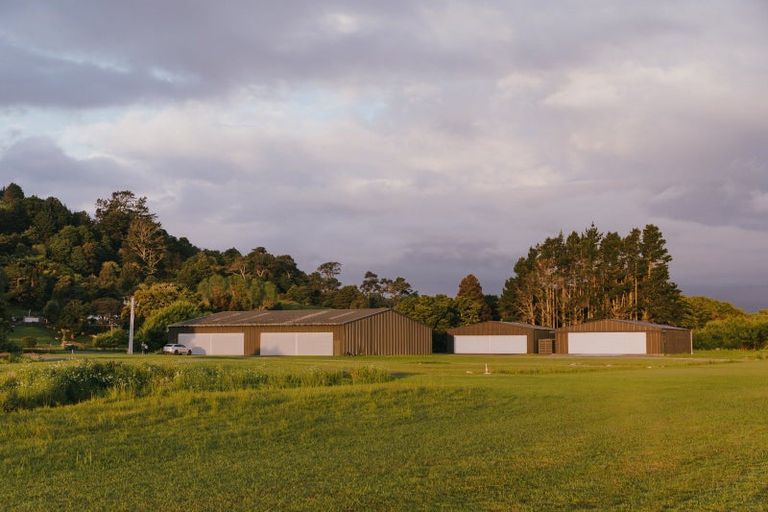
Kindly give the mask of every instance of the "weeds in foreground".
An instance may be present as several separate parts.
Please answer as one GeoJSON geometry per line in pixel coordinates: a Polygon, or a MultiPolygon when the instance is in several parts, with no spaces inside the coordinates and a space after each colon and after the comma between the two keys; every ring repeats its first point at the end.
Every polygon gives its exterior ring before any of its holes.
{"type": "Polygon", "coordinates": [[[307,371],[269,374],[255,369],[202,366],[166,366],[149,364],[131,365],[112,361],[103,363],[86,360],[75,364],[59,364],[42,367],[28,365],[0,376],[0,409],[6,411],[72,404],[100,396],[113,395],[137,397],[183,390],[200,391],[224,391],[263,388],[281,389],[288,388],[333,386],[357,384],[384,383],[393,378],[389,371],[371,366],[348,369],[311,369],[307,371]]]}

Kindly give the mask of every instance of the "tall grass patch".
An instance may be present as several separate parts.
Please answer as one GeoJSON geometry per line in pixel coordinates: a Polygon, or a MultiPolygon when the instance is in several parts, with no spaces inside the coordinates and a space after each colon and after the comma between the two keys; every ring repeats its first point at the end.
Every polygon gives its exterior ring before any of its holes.
{"type": "Polygon", "coordinates": [[[180,366],[149,364],[132,365],[114,361],[104,362],[85,360],[74,364],[62,363],[48,366],[26,365],[0,375],[0,408],[6,411],[71,404],[106,395],[136,397],[152,394],[163,394],[176,391],[229,391],[245,389],[268,388],[273,389],[379,383],[388,382],[393,377],[386,370],[374,367],[358,367],[351,369],[327,369],[313,368],[288,372],[270,373],[257,369],[202,365],[180,366]]]}

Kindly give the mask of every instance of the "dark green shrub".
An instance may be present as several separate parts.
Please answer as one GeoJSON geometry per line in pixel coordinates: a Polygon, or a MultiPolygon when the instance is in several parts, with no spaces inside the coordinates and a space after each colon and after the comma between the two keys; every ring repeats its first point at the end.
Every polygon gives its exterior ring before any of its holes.
{"type": "Polygon", "coordinates": [[[25,336],[21,338],[21,343],[20,343],[23,348],[32,348],[36,346],[37,346],[38,341],[36,337],[32,336],[25,336]]]}
{"type": "Polygon", "coordinates": [[[118,328],[110,331],[103,332],[95,335],[92,339],[92,343],[94,347],[105,348],[110,348],[122,346],[126,346],[128,343],[128,334],[124,329],[118,328]]]}
{"type": "Polygon", "coordinates": [[[13,341],[9,339],[0,339],[0,353],[6,352],[11,353],[19,353],[22,349],[20,345],[13,341]]]}
{"type": "Polygon", "coordinates": [[[712,349],[716,348],[735,349],[760,349],[765,347],[768,340],[768,315],[762,314],[757,314],[748,316],[732,317],[708,322],[704,328],[694,332],[694,349],[712,349]]]}

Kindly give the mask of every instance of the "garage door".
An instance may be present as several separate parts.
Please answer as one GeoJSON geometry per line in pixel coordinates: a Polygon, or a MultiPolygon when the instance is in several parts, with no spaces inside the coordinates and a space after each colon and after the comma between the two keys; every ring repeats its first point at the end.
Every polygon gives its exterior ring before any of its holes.
{"type": "Polygon", "coordinates": [[[290,356],[301,355],[333,355],[333,333],[304,332],[290,333],[265,333],[261,334],[260,354],[264,356],[269,356],[286,355],[290,356]]]}
{"type": "Polygon", "coordinates": [[[454,337],[454,353],[461,354],[523,354],[527,353],[527,335],[458,335],[454,337]]]}
{"type": "Polygon", "coordinates": [[[642,332],[600,332],[596,333],[568,333],[568,353],[573,354],[617,355],[632,354],[646,354],[646,333],[642,332]]]}
{"type": "Polygon", "coordinates": [[[206,355],[237,355],[241,356],[245,354],[244,347],[244,333],[180,333],[177,341],[191,349],[193,354],[206,355]]]}

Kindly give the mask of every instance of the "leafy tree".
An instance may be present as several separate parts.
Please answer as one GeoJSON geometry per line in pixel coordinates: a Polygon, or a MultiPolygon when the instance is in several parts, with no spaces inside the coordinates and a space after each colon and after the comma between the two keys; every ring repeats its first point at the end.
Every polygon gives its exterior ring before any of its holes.
{"type": "MultiPolygon", "coordinates": [[[[133,294],[135,301],[135,313],[138,318],[145,319],[152,315],[156,311],[178,301],[184,301],[193,303],[197,303],[197,298],[187,290],[180,288],[176,284],[167,282],[158,282],[150,284],[143,283],[135,290],[133,294]]],[[[123,317],[128,312],[128,306],[123,307],[123,317]]]]}
{"type": "Polygon", "coordinates": [[[700,329],[705,327],[708,322],[715,320],[720,320],[732,317],[741,317],[746,316],[745,312],[729,303],[702,296],[696,296],[692,297],[684,297],[683,299],[686,305],[686,313],[681,326],[691,329],[700,329]]]}
{"type": "Polygon", "coordinates": [[[137,197],[132,191],[114,191],[109,199],[98,199],[96,203],[96,227],[104,236],[107,243],[115,255],[128,233],[131,223],[138,218],[152,218],[146,203],[146,197],[137,197]]]}
{"type": "Polygon", "coordinates": [[[45,319],[49,324],[56,325],[58,322],[59,316],[61,312],[61,304],[56,300],[52,299],[48,301],[43,309],[43,315],[45,319]]]}
{"type": "Polygon", "coordinates": [[[227,310],[231,301],[230,296],[229,283],[227,279],[223,276],[216,274],[203,280],[199,285],[197,291],[201,299],[201,303],[204,308],[216,311],[220,311],[227,310]]]}
{"type": "Polygon", "coordinates": [[[278,303],[279,295],[277,286],[270,281],[265,281],[258,279],[251,280],[249,288],[251,301],[249,309],[258,308],[265,309],[269,309],[273,307],[278,303]]]}
{"type": "Polygon", "coordinates": [[[121,269],[117,263],[113,261],[106,261],[102,263],[99,273],[98,272],[97,285],[102,292],[116,292],[118,289],[120,278],[121,269]]]}
{"type": "Polygon", "coordinates": [[[448,337],[447,330],[461,323],[460,313],[456,306],[456,302],[451,298],[445,295],[426,296],[412,295],[402,299],[394,308],[398,312],[433,329],[433,352],[448,352],[448,337]]]}
{"type": "Polygon", "coordinates": [[[676,324],[681,322],[685,309],[679,290],[670,278],[668,265],[671,259],[660,231],[656,226],[648,225],[644,230],[634,229],[623,239],[618,233],[602,233],[593,225],[582,233],[573,232],[566,237],[562,233],[530,248],[527,256],[519,259],[514,268],[514,275],[507,280],[499,302],[499,311],[502,318],[535,324],[559,327],[604,318],[642,319],[655,322],[676,324]]]}
{"type": "Polygon", "coordinates": [[[121,311],[123,307],[123,303],[121,300],[111,297],[99,297],[91,302],[91,311],[97,318],[97,325],[113,327],[119,322],[121,311]]]}
{"type": "Polygon", "coordinates": [[[94,335],[91,342],[93,346],[103,348],[110,348],[128,345],[128,332],[121,328],[117,328],[94,335]]]}
{"type": "Polygon", "coordinates": [[[151,277],[155,275],[161,262],[165,256],[166,250],[166,243],[164,233],[159,223],[155,221],[153,217],[143,216],[135,219],[130,223],[123,250],[126,255],[130,255],[136,259],[140,264],[144,271],[146,276],[151,277]]]}
{"type": "Polygon", "coordinates": [[[29,218],[24,203],[24,194],[21,188],[13,182],[0,191],[0,233],[20,233],[24,231],[29,224],[29,218]]]}
{"type": "Polygon", "coordinates": [[[461,280],[456,297],[457,307],[459,309],[462,325],[466,325],[480,322],[490,320],[492,316],[491,308],[486,301],[482,288],[478,279],[473,274],[469,274],[461,280]]]}
{"type": "Polygon", "coordinates": [[[700,349],[722,348],[733,349],[762,349],[768,345],[768,315],[762,314],[731,316],[723,319],[713,320],[707,323],[704,328],[694,331],[694,347],[700,349]]]}
{"type": "Polygon", "coordinates": [[[59,316],[56,327],[62,334],[62,341],[69,339],[74,339],[74,337],[83,333],[87,325],[87,319],[89,311],[88,306],[79,300],[72,300],[66,303],[59,316]]]}
{"type": "Polygon", "coordinates": [[[25,201],[28,214],[31,221],[28,233],[31,239],[38,242],[47,242],[53,235],[69,225],[73,226],[77,226],[76,219],[72,213],[57,199],[52,197],[43,200],[33,197],[25,201]]]}
{"type": "Polygon", "coordinates": [[[317,272],[321,279],[322,292],[325,294],[329,294],[338,289],[341,285],[341,284],[337,277],[341,274],[341,264],[338,262],[326,262],[317,267],[317,272]]]}
{"type": "Polygon", "coordinates": [[[394,307],[394,310],[439,332],[446,332],[447,330],[460,324],[460,317],[454,299],[445,295],[439,294],[434,296],[422,295],[417,295],[406,297],[394,307]]]}
{"type": "Polygon", "coordinates": [[[329,297],[327,301],[327,305],[333,308],[340,309],[367,307],[367,301],[364,295],[360,292],[356,286],[352,285],[347,285],[333,292],[329,297]]]}
{"type": "Polygon", "coordinates": [[[8,279],[8,300],[26,309],[39,310],[51,296],[54,284],[62,270],[51,262],[41,257],[34,257],[27,256],[14,258],[4,269],[8,279]]]}
{"type": "Polygon", "coordinates": [[[167,342],[167,329],[168,325],[200,316],[200,311],[196,305],[183,300],[175,302],[156,311],[147,319],[137,333],[137,341],[147,343],[151,350],[155,350],[161,347],[167,342]]]}
{"type": "Polygon", "coordinates": [[[685,305],[682,299],[682,295],[676,284],[670,281],[669,264],[672,260],[666,248],[666,243],[659,228],[653,225],[647,225],[643,231],[641,245],[641,261],[643,265],[644,275],[640,285],[641,294],[639,298],[639,303],[643,320],[663,323],[676,324],[681,322],[685,313],[685,305]]]}
{"type": "Polygon", "coordinates": [[[383,290],[380,280],[377,274],[371,271],[366,271],[362,282],[359,288],[360,292],[364,294],[367,297],[371,297],[377,295],[381,295],[383,290]]]}
{"type": "Polygon", "coordinates": [[[410,284],[402,277],[399,276],[394,279],[382,278],[380,281],[382,293],[389,303],[391,305],[396,304],[402,299],[413,294],[413,290],[410,284]]]}
{"type": "Polygon", "coordinates": [[[0,191],[0,195],[2,195],[2,201],[8,203],[16,201],[22,201],[25,197],[24,193],[21,187],[15,183],[11,183],[0,191]]]}
{"type": "Polygon", "coordinates": [[[500,318],[498,310],[498,306],[499,300],[498,296],[490,294],[486,294],[484,297],[484,300],[488,307],[490,311],[490,320],[499,320],[500,318]]]}
{"type": "Polygon", "coordinates": [[[176,277],[177,282],[189,290],[196,290],[201,281],[217,273],[220,267],[215,257],[206,251],[201,251],[184,261],[181,265],[176,277]]]}

